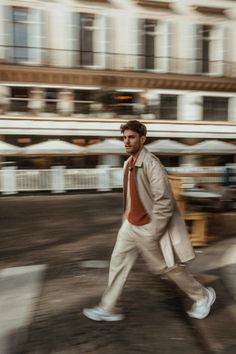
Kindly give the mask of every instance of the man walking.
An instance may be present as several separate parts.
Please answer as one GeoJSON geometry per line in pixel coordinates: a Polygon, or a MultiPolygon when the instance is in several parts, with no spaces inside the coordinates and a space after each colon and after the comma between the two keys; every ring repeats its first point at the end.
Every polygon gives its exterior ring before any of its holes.
{"type": "Polygon", "coordinates": [[[144,146],[147,131],[145,125],[136,120],[132,120],[121,126],[126,151],[130,156],[124,166],[124,211],[123,222],[118,234],[116,243],[111,258],[108,285],[102,297],[99,305],[93,308],[86,308],[82,311],[86,317],[96,321],[118,321],[124,319],[124,314],[116,313],[115,308],[129,274],[139,254],[143,257],[152,272],[156,274],[163,274],[174,283],[194,302],[191,308],[187,313],[192,318],[203,319],[208,315],[216,297],[214,289],[204,287],[193,277],[184,263],[194,258],[194,252],[183,220],[177,208],[165,169],[157,157],[149,152],[144,146]]]}

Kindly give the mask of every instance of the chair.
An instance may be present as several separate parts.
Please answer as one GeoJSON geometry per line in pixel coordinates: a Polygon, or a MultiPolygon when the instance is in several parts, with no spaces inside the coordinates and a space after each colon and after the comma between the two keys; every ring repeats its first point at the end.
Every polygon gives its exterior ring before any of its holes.
{"type": "Polygon", "coordinates": [[[189,233],[192,244],[197,247],[201,246],[205,246],[207,243],[207,225],[208,217],[207,213],[199,212],[194,212],[188,211],[188,207],[186,199],[183,194],[182,182],[182,178],[178,176],[169,175],[169,180],[176,202],[177,206],[185,221],[188,228],[189,233]]]}

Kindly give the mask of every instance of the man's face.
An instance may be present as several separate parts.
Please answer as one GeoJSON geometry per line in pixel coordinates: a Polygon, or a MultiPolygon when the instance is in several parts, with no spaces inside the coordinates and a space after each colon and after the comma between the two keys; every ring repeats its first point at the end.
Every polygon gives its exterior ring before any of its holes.
{"type": "Polygon", "coordinates": [[[138,153],[142,148],[146,139],[146,137],[144,136],[140,136],[138,133],[128,129],[126,129],[123,134],[123,138],[125,147],[127,153],[133,156],[137,155],[138,153]]]}

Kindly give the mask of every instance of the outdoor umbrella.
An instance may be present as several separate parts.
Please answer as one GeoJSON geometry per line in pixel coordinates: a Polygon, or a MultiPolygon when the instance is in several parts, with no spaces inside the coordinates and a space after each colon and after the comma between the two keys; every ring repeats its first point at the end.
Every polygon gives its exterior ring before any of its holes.
{"type": "Polygon", "coordinates": [[[84,149],[83,147],[80,147],[76,145],[58,139],[56,140],[50,140],[43,142],[31,145],[24,148],[22,148],[22,155],[25,156],[36,156],[40,155],[45,156],[45,155],[50,156],[57,156],[80,155],[83,153],[84,149]]]}
{"type": "Polygon", "coordinates": [[[116,154],[125,154],[126,152],[124,147],[124,143],[122,141],[115,139],[107,139],[103,141],[89,146],[84,150],[84,154],[89,155],[111,154],[115,155],[116,154]]]}
{"type": "Polygon", "coordinates": [[[3,141],[0,141],[0,156],[15,156],[19,154],[21,150],[22,149],[14,145],[7,143],[3,141]]]}
{"type": "Polygon", "coordinates": [[[168,139],[164,139],[162,140],[158,140],[146,145],[147,148],[150,152],[159,154],[164,155],[162,154],[174,155],[178,155],[186,153],[188,150],[188,146],[184,144],[168,139]]]}
{"type": "Polygon", "coordinates": [[[228,154],[236,154],[236,145],[222,141],[218,140],[208,140],[201,142],[189,147],[188,152],[190,154],[215,154],[219,155],[228,154]]]}

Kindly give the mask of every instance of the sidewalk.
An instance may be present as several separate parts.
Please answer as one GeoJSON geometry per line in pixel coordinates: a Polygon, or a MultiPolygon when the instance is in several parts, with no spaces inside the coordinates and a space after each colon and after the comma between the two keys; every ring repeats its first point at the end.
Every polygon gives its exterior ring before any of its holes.
{"type": "MultiPolygon", "coordinates": [[[[11,312],[5,311],[5,315],[12,313],[18,316],[19,330],[23,338],[15,354],[125,354],[205,354],[210,353],[227,354],[236,353],[236,238],[227,239],[196,250],[196,258],[191,265],[192,270],[202,282],[215,288],[217,293],[217,299],[209,317],[204,320],[192,320],[185,315],[186,304],[182,296],[175,287],[164,280],[149,273],[143,261],[139,259],[131,274],[121,299],[121,305],[126,316],[126,320],[118,323],[98,323],[89,320],[82,315],[82,307],[96,304],[106,286],[108,269],[108,263],[120,222],[121,208],[121,194],[117,193],[104,194],[21,197],[10,197],[0,198],[1,217],[0,260],[1,269],[16,267],[26,267],[34,265],[46,265],[45,276],[37,278],[37,291],[34,295],[33,307],[20,306],[21,312],[14,311],[20,303],[16,301],[22,281],[9,281],[4,293],[5,298],[12,300],[11,312]],[[20,322],[27,313],[31,313],[26,326],[21,326],[20,322]]],[[[3,319],[0,325],[5,330],[8,319],[3,319]]],[[[11,349],[0,354],[14,353],[11,349]]]]}
{"type": "Polygon", "coordinates": [[[193,320],[195,327],[205,344],[212,353],[227,353],[231,354],[236,352],[236,339],[235,335],[236,331],[236,237],[224,240],[208,246],[208,247],[201,250],[196,250],[197,256],[191,266],[192,271],[197,274],[200,281],[215,288],[217,295],[217,299],[210,316],[203,321],[193,320]]]}

